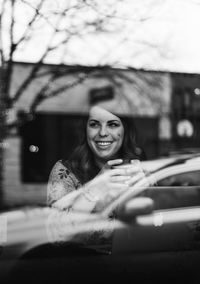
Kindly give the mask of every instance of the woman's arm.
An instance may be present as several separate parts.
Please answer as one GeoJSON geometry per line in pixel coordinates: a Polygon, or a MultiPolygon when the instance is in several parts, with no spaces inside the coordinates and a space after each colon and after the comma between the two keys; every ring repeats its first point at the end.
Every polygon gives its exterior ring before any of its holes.
{"type": "MultiPolygon", "coordinates": [[[[128,186],[124,181],[129,178],[126,173],[124,169],[106,169],[99,174],[93,179],[84,185],[82,186],[74,174],[60,161],[58,161],[53,168],[50,174],[47,190],[47,204],[52,207],[56,208],[60,210],[71,210],[89,212],[98,212],[102,210],[110,201],[118,196],[122,191],[127,190],[128,186]]],[[[116,164],[118,160],[110,161],[112,165],[115,161],[116,164]]]]}
{"type": "Polygon", "coordinates": [[[61,161],[58,161],[53,168],[50,174],[47,190],[47,204],[52,207],[51,213],[49,215],[47,225],[47,231],[49,239],[52,242],[73,241],[81,243],[91,243],[95,236],[99,235],[99,241],[107,238],[111,236],[112,226],[111,222],[108,222],[106,231],[102,230],[98,232],[95,227],[93,222],[93,229],[89,230],[89,226],[91,225],[91,220],[93,217],[91,213],[95,207],[98,200],[96,196],[94,198],[94,193],[89,192],[88,186],[82,187],[75,176],[63,165],[61,161]],[[81,226],[88,229],[86,233],[81,232],[81,226]]]}

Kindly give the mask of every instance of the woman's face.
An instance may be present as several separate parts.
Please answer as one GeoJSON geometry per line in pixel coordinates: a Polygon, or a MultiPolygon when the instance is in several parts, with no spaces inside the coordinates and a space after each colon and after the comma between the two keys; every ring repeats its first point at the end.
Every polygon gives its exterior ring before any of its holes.
{"type": "Polygon", "coordinates": [[[124,128],[120,118],[119,118],[110,112],[98,106],[95,106],[91,108],[87,125],[87,141],[90,148],[94,154],[96,158],[107,161],[112,158],[114,158],[120,149],[123,141],[124,135],[124,128]]]}

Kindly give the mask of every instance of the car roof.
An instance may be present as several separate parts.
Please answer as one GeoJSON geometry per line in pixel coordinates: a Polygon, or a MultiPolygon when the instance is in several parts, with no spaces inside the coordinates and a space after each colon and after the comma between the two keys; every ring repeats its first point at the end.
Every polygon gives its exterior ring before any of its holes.
{"type": "Polygon", "coordinates": [[[175,165],[186,163],[196,162],[200,162],[200,153],[194,153],[192,154],[178,154],[171,157],[161,157],[157,159],[153,160],[146,161],[142,161],[142,167],[145,171],[150,172],[152,173],[165,168],[168,167],[175,165]]]}

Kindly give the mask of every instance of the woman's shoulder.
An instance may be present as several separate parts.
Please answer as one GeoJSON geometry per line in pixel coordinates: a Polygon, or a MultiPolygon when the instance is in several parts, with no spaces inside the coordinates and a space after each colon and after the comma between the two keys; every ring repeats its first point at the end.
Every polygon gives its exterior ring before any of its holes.
{"type": "Polygon", "coordinates": [[[52,171],[56,171],[62,169],[66,169],[67,167],[65,162],[63,161],[65,160],[58,159],[60,160],[56,161],[52,168],[52,171]]]}
{"type": "Polygon", "coordinates": [[[78,179],[72,171],[70,167],[70,163],[68,161],[59,159],[54,165],[51,172],[50,177],[57,176],[57,179],[58,177],[60,181],[61,180],[65,181],[70,179],[70,180],[75,182],[77,188],[78,184],[79,186],[79,181],[78,179]]]}
{"type": "Polygon", "coordinates": [[[60,159],[56,161],[52,168],[52,171],[56,171],[61,169],[66,170],[67,168],[67,171],[71,172],[71,170],[70,163],[66,160],[60,159]]]}
{"type": "Polygon", "coordinates": [[[50,205],[54,202],[58,200],[67,194],[75,190],[76,190],[82,186],[79,180],[78,179],[62,160],[58,160],[54,165],[49,176],[49,178],[47,188],[47,204],[50,205]]]}

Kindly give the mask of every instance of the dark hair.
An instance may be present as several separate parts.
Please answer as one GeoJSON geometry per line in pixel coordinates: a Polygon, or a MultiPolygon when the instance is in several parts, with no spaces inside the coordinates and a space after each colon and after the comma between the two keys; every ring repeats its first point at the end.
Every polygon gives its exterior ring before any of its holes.
{"type": "MultiPolygon", "coordinates": [[[[83,125],[80,129],[84,130],[83,131],[80,144],[74,151],[67,161],[63,161],[69,169],[70,168],[80,181],[83,184],[87,182],[96,176],[100,170],[96,164],[94,158],[94,156],[87,142],[86,133],[86,128],[87,120],[84,120],[83,125]]],[[[136,142],[136,130],[134,122],[132,117],[128,117],[116,115],[121,119],[124,129],[124,137],[121,148],[118,154],[119,158],[130,161],[132,159],[140,159],[140,148],[137,147],[136,142]]]]}

